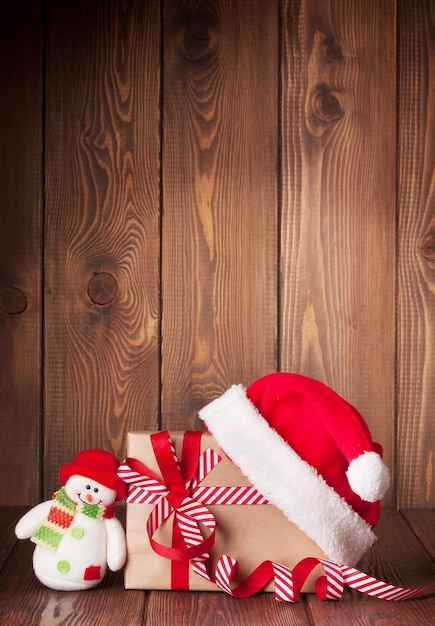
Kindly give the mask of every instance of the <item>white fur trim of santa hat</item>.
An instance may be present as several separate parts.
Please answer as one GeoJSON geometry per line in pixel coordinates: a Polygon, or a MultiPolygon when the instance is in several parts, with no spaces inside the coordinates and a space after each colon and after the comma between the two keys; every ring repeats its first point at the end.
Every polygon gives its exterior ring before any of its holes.
{"type": "MultiPolygon", "coordinates": [[[[285,514],[287,518],[316,543],[330,559],[338,563],[353,566],[377,538],[364,519],[357,514],[343,498],[327,484],[317,470],[304,461],[267,422],[248,398],[243,385],[234,385],[221,396],[204,407],[198,414],[223,450],[239,468],[257,490],[285,514]]],[[[350,479],[359,482],[358,458],[349,465],[350,479]]],[[[368,455],[360,455],[364,459],[368,455]]]]}

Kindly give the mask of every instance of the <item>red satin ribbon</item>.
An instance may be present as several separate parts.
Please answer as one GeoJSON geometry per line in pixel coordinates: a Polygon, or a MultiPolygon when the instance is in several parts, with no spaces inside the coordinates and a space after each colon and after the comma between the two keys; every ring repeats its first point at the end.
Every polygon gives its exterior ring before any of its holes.
{"type": "Polygon", "coordinates": [[[150,441],[163,478],[158,477],[146,466],[135,458],[127,458],[118,469],[118,475],[130,486],[126,502],[155,504],[147,520],[147,531],[150,545],[156,553],[172,562],[172,588],[181,589],[188,589],[188,570],[189,560],[207,556],[215,541],[216,520],[214,516],[195,494],[199,483],[220,461],[219,455],[210,449],[201,454],[201,432],[185,432],[183,438],[181,464],[177,458],[174,446],[168,432],[164,431],[151,435],[150,441]],[[154,538],[155,531],[175,512],[172,522],[171,545],[163,545],[154,538]],[[206,528],[210,532],[205,536],[206,528]]]}
{"type": "MultiPolygon", "coordinates": [[[[180,464],[180,470],[185,484],[191,481],[196,474],[200,452],[201,432],[185,432],[183,440],[182,454],[180,464]]],[[[189,559],[183,560],[171,560],[171,589],[182,591],[189,589],[189,559]]],[[[172,546],[177,549],[180,549],[184,543],[178,524],[176,524],[174,518],[172,537],[172,546]]],[[[160,463],[158,458],[159,466],[161,468],[160,463]]]]}
{"type": "MultiPolygon", "coordinates": [[[[190,562],[187,558],[183,560],[171,560],[171,590],[185,591],[189,589],[189,566],[190,562]]],[[[179,550],[184,546],[184,542],[178,526],[174,519],[172,535],[172,547],[179,550]]]]}
{"type": "MultiPolygon", "coordinates": [[[[199,449],[201,433],[191,432],[184,433],[187,438],[185,459],[187,464],[181,469],[174,451],[170,444],[169,434],[165,431],[151,435],[151,443],[162,474],[163,481],[169,492],[165,497],[169,505],[177,512],[183,512],[183,507],[195,502],[190,497],[190,491],[184,482],[183,473],[189,482],[193,477],[197,468],[199,457],[199,449]],[[195,456],[190,456],[194,447],[196,451],[195,456]]],[[[150,534],[149,538],[152,548],[159,555],[169,559],[183,561],[203,556],[211,550],[215,540],[215,529],[212,528],[209,536],[196,545],[187,546],[183,540],[178,525],[177,514],[174,520],[174,526],[177,538],[175,546],[170,547],[159,543],[150,534]]],[[[200,509],[208,512],[203,505],[199,505],[200,509]]]]}

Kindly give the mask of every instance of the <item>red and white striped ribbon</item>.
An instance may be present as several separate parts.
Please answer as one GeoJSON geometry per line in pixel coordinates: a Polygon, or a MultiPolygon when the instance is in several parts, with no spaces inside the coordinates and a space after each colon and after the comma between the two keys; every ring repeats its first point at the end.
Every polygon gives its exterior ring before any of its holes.
{"type": "MultiPolygon", "coordinates": [[[[205,507],[211,505],[235,505],[268,504],[267,500],[253,486],[200,486],[201,481],[214,469],[221,459],[218,453],[209,447],[198,458],[197,469],[192,479],[184,484],[186,496],[174,507],[170,487],[135,459],[126,459],[118,469],[118,476],[128,484],[128,493],[126,499],[127,504],[151,504],[155,505],[147,521],[147,531],[154,549],[169,558],[170,553],[160,545],[152,541],[152,536],[175,510],[175,522],[189,553],[184,557],[193,558],[193,548],[203,545],[207,549],[203,554],[196,554],[199,563],[209,556],[207,551],[214,540],[216,524],[214,515],[205,507]],[[201,523],[208,529],[213,537],[208,543],[204,542],[204,536],[199,524],[201,523]]],[[[170,448],[169,462],[174,465],[181,478],[180,465],[171,439],[168,433],[166,445],[170,448]]],[[[176,554],[181,558],[180,552],[172,550],[172,554],[176,554]]]]}
{"type": "Polygon", "coordinates": [[[293,581],[293,577],[291,571],[288,567],[281,565],[277,563],[273,563],[274,583],[274,588],[275,598],[280,601],[296,602],[293,581]]]}
{"type": "Polygon", "coordinates": [[[237,561],[227,555],[223,555],[219,560],[216,570],[215,575],[215,582],[220,589],[233,596],[233,592],[230,586],[230,582],[234,572],[237,568],[237,561]]]}
{"type": "MultiPolygon", "coordinates": [[[[268,500],[263,496],[252,486],[199,486],[200,482],[209,474],[220,461],[220,456],[213,450],[208,448],[199,457],[197,473],[190,483],[185,484],[192,498],[205,505],[246,505],[269,504],[268,500]]],[[[155,504],[170,493],[169,488],[160,480],[155,477],[145,475],[139,471],[131,468],[131,459],[126,459],[118,469],[118,476],[128,484],[128,493],[125,501],[130,504],[155,504]]]]}
{"type": "Polygon", "coordinates": [[[231,588],[231,582],[236,575],[238,566],[237,561],[227,555],[223,555],[218,561],[214,575],[209,577],[206,563],[193,561],[192,568],[199,575],[214,583],[223,591],[235,597],[245,597],[263,589],[267,583],[273,580],[275,600],[296,602],[305,581],[316,565],[323,566],[324,574],[317,579],[315,586],[315,590],[318,597],[323,600],[341,600],[345,585],[367,595],[381,599],[395,601],[411,599],[423,595],[435,587],[435,583],[423,588],[413,589],[398,587],[381,581],[365,574],[356,569],[337,564],[331,561],[309,557],[299,562],[292,570],[284,565],[270,561],[266,561],[259,565],[251,575],[236,588],[231,588]]]}
{"type": "Polygon", "coordinates": [[[323,597],[324,599],[337,600],[342,597],[344,589],[344,582],[341,567],[333,562],[327,560],[319,559],[319,560],[325,571],[325,576],[318,579],[318,581],[324,583],[323,589],[319,584],[317,589],[318,595],[323,597]]]}
{"type": "MultiPolygon", "coordinates": [[[[216,527],[215,518],[203,504],[192,497],[186,496],[175,510],[172,505],[169,498],[170,494],[170,488],[139,463],[132,459],[127,459],[118,469],[118,474],[129,486],[126,502],[130,504],[156,504],[147,521],[147,529],[149,537],[154,549],[163,551],[163,547],[151,540],[156,531],[174,511],[175,511],[175,521],[188,551],[195,547],[200,546],[204,541],[204,536],[199,526],[200,522],[213,534],[216,527]]],[[[198,467],[194,480],[197,485],[220,461],[219,455],[213,451],[207,450],[200,456],[198,467]]],[[[174,462],[179,469],[178,461],[172,443],[169,439],[174,462]]],[[[186,493],[189,493],[189,484],[186,484],[186,493]]],[[[168,554],[165,549],[164,554],[168,554]]]]}
{"type": "MultiPolygon", "coordinates": [[[[126,459],[119,467],[117,472],[119,477],[128,484],[128,493],[125,501],[130,504],[155,504],[161,499],[170,494],[170,490],[163,481],[152,475],[147,475],[143,473],[143,467],[139,469],[133,469],[138,464],[133,464],[132,459],[126,459]]],[[[208,449],[201,454],[198,464],[198,469],[194,478],[191,482],[186,484],[186,490],[191,492],[192,496],[196,493],[195,489],[191,489],[204,479],[220,461],[220,456],[213,449],[208,449]]],[[[200,492],[208,489],[212,490],[216,488],[205,488],[195,487],[200,492]]]]}
{"type": "MultiPolygon", "coordinates": [[[[176,519],[187,546],[199,545],[203,539],[203,535],[198,529],[198,523],[202,523],[212,532],[215,528],[216,524],[214,516],[209,512],[207,508],[191,498],[186,498],[181,505],[176,511],[176,519]]],[[[174,510],[165,498],[162,498],[156,505],[149,516],[147,524],[149,535],[152,536],[174,510]]]]}
{"type": "Polygon", "coordinates": [[[268,504],[267,499],[258,492],[254,487],[246,486],[221,487],[213,486],[197,487],[192,490],[192,497],[206,505],[240,505],[263,504],[268,504]]]}
{"type": "Polygon", "coordinates": [[[411,599],[421,595],[435,586],[431,585],[422,589],[412,589],[396,586],[389,584],[367,575],[353,568],[342,566],[341,569],[343,577],[344,583],[349,587],[367,595],[381,599],[394,601],[411,599]]]}
{"type": "Polygon", "coordinates": [[[219,454],[211,448],[207,448],[198,458],[198,463],[197,470],[193,478],[188,485],[191,490],[194,490],[203,479],[213,470],[216,465],[220,462],[221,458],[219,454]]]}

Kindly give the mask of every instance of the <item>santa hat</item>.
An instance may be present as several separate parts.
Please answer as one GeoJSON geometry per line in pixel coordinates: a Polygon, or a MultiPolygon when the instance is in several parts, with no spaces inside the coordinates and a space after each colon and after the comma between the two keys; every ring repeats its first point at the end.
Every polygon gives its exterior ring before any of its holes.
{"type": "Polygon", "coordinates": [[[107,487],[117,492],[117,500],[121,500],[125,497],[127,484],[118,477],[117,472],[119,464],[115,456],[105,450],[99,449],[92,449],[79,452],[72,463],[61,466],[59,475],[62,485],[65,485],[68,479],[74,475],[79,475],[94,480],[107,487]]]}
{"type": "Polygon", "coordinates": [[[288,519],[315,542],[329,558],[341,564],[354,565],[376,539],[372,529],[379,519],[381,499],[390,485],[389,471],[382,461],[382,447],[372,441],[368,427],[356,409],[321,382],[297,374],[275,373],[259,379],[246,389],[241,385],[235,385],[199,412],[200,417],[223,450],[261,494],[282,511],[288,519]]]}

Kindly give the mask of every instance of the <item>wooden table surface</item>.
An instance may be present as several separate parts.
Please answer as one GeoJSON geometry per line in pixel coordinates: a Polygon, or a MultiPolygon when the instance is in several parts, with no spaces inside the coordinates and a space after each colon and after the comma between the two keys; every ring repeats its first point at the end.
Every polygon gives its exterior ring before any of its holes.
{"type": "MultiPolygon", "coordinates": [[[[33,544],[29,541],[17,541],[13,532],[16,522],[26,509],[22,507],[0,507],[0,624],[9,626],[54,625],[106,626],[115,625],[131,626],[148,625],[227,625],[272,626],[300,624],[345,626],[358,625],[406,626],[435,624],[435,591],[417,599],[401,602],[389,602],[367,597],[358,592],[347,589],[340,601],[321,601],[315,595],[303,594],[295,604],[276,602],[272,593],[261,593],[244,600],[237,600],[221,592],[184,592],[124,590],[122,572],[108,574],[99,588],[83,592],[56,592],[42,586],[34,576],[32,565],[33,544]]],[[[359,569],[386,582],[407,587],[419,587],[435,582],[435,510],[404,510],[400,512],[386,509],[376,530],[379,539],[358,565],[359,569]]]]}

